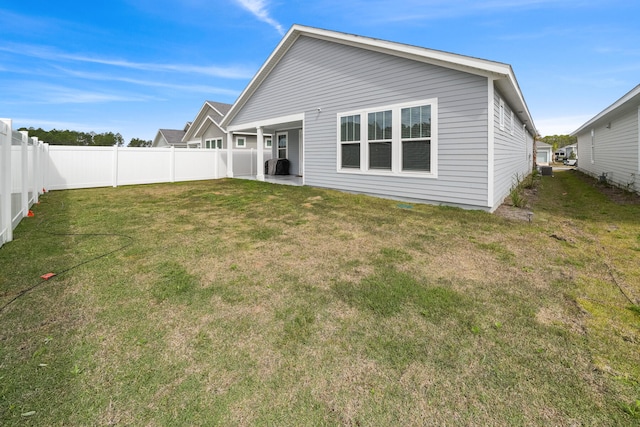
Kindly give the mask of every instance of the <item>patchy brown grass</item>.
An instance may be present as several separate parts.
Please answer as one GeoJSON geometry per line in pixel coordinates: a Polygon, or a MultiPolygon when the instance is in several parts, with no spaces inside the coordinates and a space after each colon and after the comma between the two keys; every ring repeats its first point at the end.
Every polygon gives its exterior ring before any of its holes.
{"type": "Polygon", "coordinates": [[[637,299],[638,267],[630,262],[640,249],[636,206],[621,206],[596,197],[589,186],[562,175],[542,179],[532,221],[515,221],[496,215],[423,205],[401,208],[397,202],[318,189],[287,187],[247,181],[231,180],[48,193],[36,209],[36,221],[25,221],[16,231],[17,240],[1,249],[0,269],[17,273],[0,279],[0,305],[35,280],[45,270],[67,268],[122,245],[128,235],[134,243],[107,257],[82,264],[31,291],[0,312],[1,419],[3,424],[284,425],[620,425],[637,421],[635,401],[640,396],[637,316],[620,290],[637,299]],[[120,236],[55,236],[46,233],[116,233],[120,236]]]}

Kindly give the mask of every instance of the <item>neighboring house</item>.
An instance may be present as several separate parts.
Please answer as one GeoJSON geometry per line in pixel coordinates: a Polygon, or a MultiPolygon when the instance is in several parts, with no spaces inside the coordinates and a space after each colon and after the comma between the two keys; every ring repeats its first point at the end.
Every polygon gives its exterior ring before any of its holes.
{"type": "Polygon", "coordinates": [[[553,149],[552,145],[545,143],[541,141],[536,141],[536,161],[537,165],[542,166],[548,166],[552,162],[553,154],[553,149]]]}
{"type": "Polygon", "coordinates": [[[640,119],[640,84],[628,93],[588,121],[570,135],[578,137],[578,149],[581,154],[578,169],[595,177],[606,177],[607,182],[635,191],[640,192],[640,119]]]}
{"type": "Polygon", "coordinates": [[[576,143],[572,145],[570,145],[563,147],[559,148],[555,153],[555,159],[556,161],[560,161],[571,158],[573,152],[574,155],[573,158],[577,159],[578,148],[576,143]]]}
{"type": "MultiPolygon", "coordinates": [[[[233,105],[211,101],[205,101],[189,129],[183,136],[182,141],[188,148],[227,149],[226,132],[220,125],[221,121],[233,105]]],[[[256,148],[256,133],[247,132],[249,133],[237,133],[234,135],[232,148],[242,149],[249,148],[256,148]]],[[[271,149],[271,142],[267,139],[268,148],[271,149]]]]}
{"type": "Polygon", "coordinates": [[[152,143],[152,147],[170,147],[183,148],[187,147],[186,143],[183,143],[182,140],[188,128],[189,124],[187,123],[184,130],[164,129],[159,129],[152,143]]]}
{"type": "MultiPolygon", "coordinates": [[[[274,135],[272,156],[289,158],[291,174],[302,175],[304,184],[407,201],[441,204],[493,211],[501,204],[518,178],[529,174],[533,167],[533,143],[536,130],[511,65],[372,38],[295,25],[288,32],[221,122],[231,138],[237,133],[256,133],[259,142],[267,132],[274,135]]],[[[258,143],[258,164],[265,152],[258,143]]],[[[257,178],[265,179],[259,168],[257,178]]],[[[233,164],[228,175],[233,176],[233,164]]]]}

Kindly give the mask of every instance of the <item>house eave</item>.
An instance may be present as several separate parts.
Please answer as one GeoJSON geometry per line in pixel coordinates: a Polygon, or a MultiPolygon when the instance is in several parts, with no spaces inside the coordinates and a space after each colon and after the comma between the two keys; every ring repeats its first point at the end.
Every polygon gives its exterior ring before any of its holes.
{"type": "Polygon", "coordinates": [[[521,111],[530,133],[537,134],[536,129],[510,65],[498,62],[410,45],[362,36],[294,24],[289,30],[236,101],[226,116],[221,120],[220,127],[226,128],[240,110],[299,37],[304,36],[316,38],[374,51],[440,66],[486,77],[491,81],[501,81],[508,82],[509,90],[505,90],[509,99],[516,108],[521,111]]]}
{"type": "Polygon", "coordinates": [[[640,84],[626,94],[592,118],[570,134],[572,136],[577,136],[584,131],[606,121],[611,117],[616,114],[627,105],[635,105],[635,103],[640,103],[640,84]]]}

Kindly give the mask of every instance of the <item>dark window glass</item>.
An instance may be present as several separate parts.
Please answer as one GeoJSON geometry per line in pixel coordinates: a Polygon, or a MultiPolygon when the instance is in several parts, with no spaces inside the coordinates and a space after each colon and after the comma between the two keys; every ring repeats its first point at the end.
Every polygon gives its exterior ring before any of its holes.
{"type": "Polygon", "coordinates": [[[342,168],[360,168],[360,144],[341,144],[342,168]]]}
{"type": "Polygon", "coordinates": [[[369,144],[369,151],[370,169],[391,169],[391,142],[374,142],[369,144]]]}

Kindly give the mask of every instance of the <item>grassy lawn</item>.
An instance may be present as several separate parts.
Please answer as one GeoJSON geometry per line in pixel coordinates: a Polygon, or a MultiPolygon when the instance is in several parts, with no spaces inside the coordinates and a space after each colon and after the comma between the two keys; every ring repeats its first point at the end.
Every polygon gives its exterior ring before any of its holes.
{"type": "Polygon", "coordinates": [[[532,223],[452,208],[414,205],[320,189],[281,186],[252,181],[232,180],[49,192],[15,231],[15,240],[0,249],[0,425],[312,425],[640,425],[640,205],[614,203],[587,179],[574,172],[560,172],[540,180],[532,223]],[[59,274],[46,281],[39,278],[50,271],[59,274]]]}

